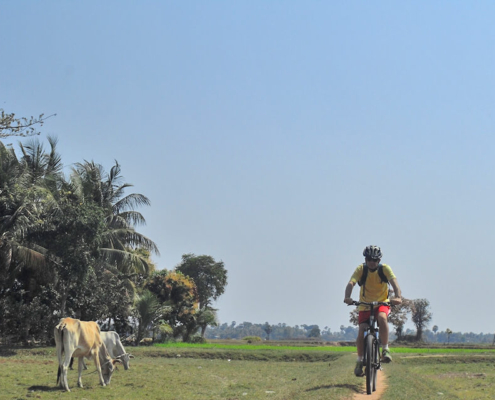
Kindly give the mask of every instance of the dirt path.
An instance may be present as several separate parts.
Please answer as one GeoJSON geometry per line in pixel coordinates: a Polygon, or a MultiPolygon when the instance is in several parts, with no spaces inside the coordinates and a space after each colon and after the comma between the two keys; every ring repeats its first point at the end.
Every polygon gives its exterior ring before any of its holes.
{"type": "Polygon", "coordinates": [[[383,371],[378,371],[377,378],[377,390],[370,395],[366,395],[366,378],[363,378],[364,380],[361,391],[353,396],[353,400],[379,400],[382,396],[385,391],[387,386],[386,383],[386,377],[383,371]]]}

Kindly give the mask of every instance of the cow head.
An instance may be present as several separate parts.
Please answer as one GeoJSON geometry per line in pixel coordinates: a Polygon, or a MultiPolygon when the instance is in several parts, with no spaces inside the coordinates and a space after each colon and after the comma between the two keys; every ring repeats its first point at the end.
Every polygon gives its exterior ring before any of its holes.
{"type": "Polygon", "coordinates": [[[106,385],[110,384],[111,379],[112,375],[116,368],[115,364],[120,363],[122,363],[122,361],[118,359],[114,359],[108,358],[101,366],[103,378],[106,385]]]}
{"type": "Polygon", "coordinates": [[[125,370],[131,369],[130,368],[130,364],[129,366],[130,358],[134,358],[135,357],[131,354],[129,353],[125,353],[117,357],[117,359],[121,360],[125,370]]]}

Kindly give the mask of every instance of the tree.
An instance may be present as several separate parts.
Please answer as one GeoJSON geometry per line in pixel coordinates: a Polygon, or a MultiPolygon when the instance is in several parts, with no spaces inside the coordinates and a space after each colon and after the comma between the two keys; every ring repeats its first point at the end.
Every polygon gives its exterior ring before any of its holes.
{"type": "MultiPolygon", "coordinates": [[[[54,288],[48,289],[46,285],[52,284],[56,276],[53,263],[48,260],[48,249],[43,243],[45,231],[53,226],[54,217],[60,216],[60,207],[57,198],[62,166],[60,157],[56,150],[56,139],[49,137],[50,151],[46,151],[38,140],[32,140],[21,146],[22,157],[18,158],[14,150],[0,143],[0,285],[0,295],[11,296],[16,296],[19,303],[24,303],[29,308],[36,297],[41,302],[46,301],[51,307],[55,304],[53,296],[41,299],[42,292],[47,293],[54,288]],[[16,287],[15,295],[11,288],[16,287]]],[[[27,336],[31,328],[31,320],[27,318],[22,320],[24,331],[20,336],[27,336]]],[[[47,319],[46,324],[51,324],[47,319]]]]}
{"type": "Polygon", "coordinates": [[[137,212],[134,208],[145,205],[150,205],[150,201],[146,196],[136,193],[125,195],[125,189],[132,187],[131,183],[122,183],[121,168],[117,160],[108,175],[100,164],[86,161],[76,165],[72,172],[70,188],[81,202],[94,202],[101,207],[105,215],[106,231],[100,247],[100,252],[108,264],[114,266],[121,272],[129,274],[135,272],[149,274],[154,267],[149,262],[149,253],[159,254],[159,250],[154,242],[135,230],[135,225],[143,225],[147,223],[141,213],[137,212]],[[143,249],[147,252],[140,252],[139,249],[143,249]]]}
{"type": "MultiPolygon", "coordinates": [[[[154,268],[149,257],[151,252],[157,252],[155,244],[134,230],[134,225],[144,223],[144,218],[132,208],[150,201],[140,194],[125,195],[124,190],[131,185],[120,183],[120,167],[117,162],[108,175],[94,163],[73,172],[69,182],[63,177],[61,158],[56,149],[57,140],[48,136],[48,150],[36,139],[20,144],[20,158],[11,147],[0,142],[0,300],[8,307],[0,309],[0,329],[27,337],[29,333],[47,332],[53,323],[51,319],[69,315],[85,319],[114,319],[115,324],[123,328],[127,326],[130,307],[134,299],[133,275],[137,271],[146,273],[154,268]],[[36,315],[49,315],[39,322],[36,315]],[[22,315],[21,319],[6,317],[12,315],[22,315]],[[112,279],[106,279],[110,270],[113,275],[112,279]]],[[[4,116],[4,128],[8,125],[4,116]]]]}
{"type": "MultiPolygon", "coordinates": [[[[51,336],[51,328],[60,316],[71,316],[86,320],[114,321],[115,329],[127,329],[137,284],[155,269],[149,255],[159,252],[154,242],[137,232],[135,226],[145,223],[144,218],[134,209],[142,205],[150,205],[146,196],[134,193],[127,196],[124,192],[131,185],[122,182],[120,165],[116,162],[108,175],[99,164],[86,162],[76,165],[69,180],[63,176],[61,158],[56,149],[57,140],[48,136],[49,149],[45,149],[38,140],[32,139],[20,145],[19,158],[13,148],[0,142],[0,332],[25,338],[29,335],[51,336]]],[[[12,128],[8,135],[16,134],[29,136],[33,131],[22,131],[27,125],[43,122],[35,119],[28,120],[24,125],[16,124],[14,116],[3,113],[0,133],[12,128]]]]}
{"type": "Polygon", "coordinates": [[[42,126],[46,120],[52,116],[57,115],[55,114],[46,117],[42,114],[36,118],[31,116],[30,118],[20,117],[22,118],[16,118],[14,113],[7,113],[2,109],[0,109],[0,138],[5,138],[11,136],[19,136],[23,137],[28,136],[37,135],[40,133],[35,130],[36,125],[42,126]]]}
{"type": "MultiPolygon", "coordinates": [[[[359,312],[358,308],[354,308],[350,313],[350,317],[349,322],[354,325],[357,326],[359,325],[359,312]]],[[[345,328],[342,324],[340,328],[341,330],[345,329],[345,328]]]]}
{"type": "Polygon", "coordinates": [[[162,305],[167,307],[161,318],[169,324],[174,330],[173,336],[176,337],[182,336],[183,341],[188,341],[190,336],[200,328],[195,318],[197,301],[197,292],[195,284],[193,280],[179,272],[162,270],[155,273],[148,279],[143,288],[155,294],[162,305]]]}
{"type": "Polygon", "coordinates": [[[272,333],[273,329],[271,325],[267,322],[263,325],[263,330],[267,335],[267,340],[270,340],[270,334],[272,333]]]}
{"type": "Polygon", "coordinates": [[[196,314],[196,320],[197,324],[201,329],[201,337],[204,338],[205,333],[207,326],[218,326],[218,321],[215,309],[207,308],[199,310],[196,314]]]}
{"type": "Polygon", "coordinates": [[[227,272],[222,261],[217,262],[210,256],[205,255],[197,256],[193,254],[183,254],[182,261],[176,268],[176,270],[189,277],[195,282],[197,288],[199,301],[199,308],[203,309],[211,305],[212,300],[216,300],[224,291],[227,284],[227,272]]]}
{"type": "Polygon", "coordinates": [[[316,338],[321,336],[321,332],[319,327],[318,325],[314,325],[309,332],[308,335],[309,338],[316,338]]]}
{"type": "Polygon", "coordinates": [[[429,301],[426,299],[417,299],[413,301],[412,320],[416,327],[416,340],[422,340],[422,335],[424,330],[428,325],[429,322],[432,318],[432,314],[429,309],[430,305],[429,301]]]}
{"type": "Polygon", "coordinates": [[[447,337],[448,339],[448,344],[450,341],[450,335],[453,333],[452,330],[451,331],[448,327],[446,330],[447,337]]]}
{"type": "Polygon", "coordinates": [[[11,285],[11,279],[15,278],[17,270],[11,268],[12,261],[18,261],[24,266],[45,266],[45,250],[37,245],[33,232],[40,232],[57,211],[58,207],[55,197],[55,193],[62,166],[60,161],[60,157],[56,151],[56,139],[48,138],[51,148],[49,153],[45,152],[42,145],[36,141],[21,147],[23,155],[19,160],[13,149],[9,149],[0,142],[0,270],[7,285],[11,285]],[[30,234],[35,241],[29,239],[30,234]]]}
{"type": "Polygon", "coordinates": [[[135,304],[135,309],[139,323],[137,336],[136,337],[136,343],[140,342],[146,332],[147,329],[153,330],[155,328],[155,324],[160,318],[163,312],[162,307],[157,297],[153,293],[148,290],[144,290],[141,296],[139,296],[135,304]]]}
{"type": "Polygon", "coordinates": [[[437,325],[435,325],[432,327],[432,331],[436,334],[438,330],[439,329],[437,325]]]}
{"type": "Polygon", "coordinates": [[[403,298],[401,304],[393,306],[390,313],[388,317],[388,321],[395,327],[395,332],[398,340],[402,340],[403,329],[406,322],[407,322],[408,314],[413,313],[414,303],[407,299],[403,298]]]}

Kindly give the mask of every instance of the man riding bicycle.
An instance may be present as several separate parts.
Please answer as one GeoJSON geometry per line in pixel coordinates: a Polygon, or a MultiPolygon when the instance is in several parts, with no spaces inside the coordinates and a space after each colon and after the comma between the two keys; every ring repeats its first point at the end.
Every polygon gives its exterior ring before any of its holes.
{"type": "MultiPolygon", "coordinates": [[[[356,283],[361,286],[360,293],[360,302],[390,302],[391,305],[401,304],[401,291],[396,277],[389,265],[379,263],[382,257],[381,249],[377,246],[367,246],[363,252],[365,258],[365,262],[357,267],[352,276],[345,290],[345,297],[344,302],[349,305],[353,304],[353,299],[351,298],[352,290],[356,283]],[[396,297],[390,301],[388,291],[388,282],[392,285],[396,297]]],[[[382,356],[382,362],[391,362],[392,360],[388,344],[389,333],[388,320],[388,315],[390,312],[390,306],[382,306],[375,309],[375,314],[379,329],[380,341],[383,347],[382,356]]],[[[363,376],[364,334],[367,327],[370,315],[370,311],[364,306],[359,306],[359,330],[356,343],[358,356],[354,372],[356,376],[363,376]]]]}

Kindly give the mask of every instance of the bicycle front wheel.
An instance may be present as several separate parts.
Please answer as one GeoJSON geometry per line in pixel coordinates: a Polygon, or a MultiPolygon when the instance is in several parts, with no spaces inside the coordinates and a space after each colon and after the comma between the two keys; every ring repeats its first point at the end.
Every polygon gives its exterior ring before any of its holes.
{"type": "Polygon", "coordinates": [[[366,386],[367,394],[372,394],[372,383],[374,379],[375,374],[374,361],[375,351],[374,353],[375,343],[375,339],[370,333],[366,337],[365,343],[366,371],[366,386]]]}
{"type": "Polygon", "coordinates": [[[373,350],[373,355],[374,353],[373,362],[373,368],[374,372],[372,386],[372,391],[376,391],[376,388],[377,376],[380,365],[380,349],[379,344],[377,340],[374,341],[373,350]]]}

